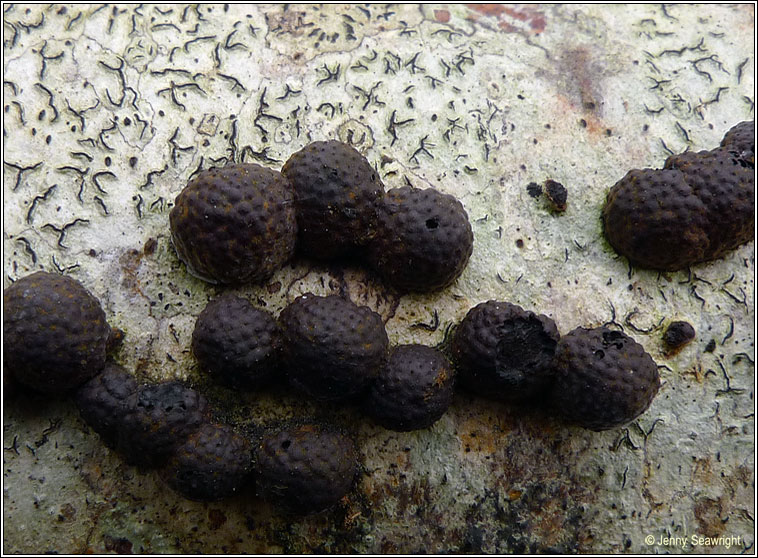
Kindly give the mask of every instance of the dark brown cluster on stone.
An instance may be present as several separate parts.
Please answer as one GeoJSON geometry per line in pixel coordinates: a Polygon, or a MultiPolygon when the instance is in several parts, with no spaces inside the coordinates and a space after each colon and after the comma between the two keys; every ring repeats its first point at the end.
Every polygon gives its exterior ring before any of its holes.
{"type": "Polygon", "coordinates": [[[378,174],[365,157],[350,145],[337,141],[317,141],[307,145],[287,159],[280,173],[254,164],[232,164],[202,171],[181,191],[170,214],[170,228],[176,252],[190,273],[208,282],[223,284],[262,283],[286,263],[297,249],[303,256],[321,261],[352,260],[368,263],[392,289],[402,292],[430,292],[447,287],[460,276],[467,264],[473,248],[473,233],[465,210],[457,199],[432,189],[400,188],[386,192],[378,174]]]}
{"type": "Polygon", "coordinates": [[[665,271],[681,270],[691,265],[720,258],[729,251],[751,240],[754,232],[754,122],[742,122],[727,133],[720,147],[710,151],[690,152],[669,156],[662,169],[633,169],[610,189],[602,214],[604,232],[611,246],[636,266],[665,271]]]}

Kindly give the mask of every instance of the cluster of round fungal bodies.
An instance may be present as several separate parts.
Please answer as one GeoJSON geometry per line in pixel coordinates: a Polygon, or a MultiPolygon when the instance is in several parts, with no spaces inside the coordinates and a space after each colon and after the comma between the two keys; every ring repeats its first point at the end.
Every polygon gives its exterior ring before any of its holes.
{"type": "Polygon", "coordinates": [[[276,381],[285,381],[296,391],[319,402],[360,401],[360,409],[382,426],[397,431],[407,431],[429,427],[442,416],[452,401],[455,371],[443,353],[436,349],[418,344],[390,346],[383,321],[376,312],[336,295],[318,296],[309,293],[299,297],[282,310],[278,318],[263,310],[255,308],[249,301],[231,294],[224,294],[208,304],[197,320],[192,339],[192,351],[203,371],[228,387],[257,389],[276,381]]]}
{"type": "Polygon", "coordinates": [[[663,169],[635,169],[630,171],[610,189],[602,213],[605,236],[616,251],[636,266],[663,271],[681,270],[691,265],[720,258],[729,251],[753,239],[754,235],[755,192],[754,149],[754,120],[738,123],[726,133],[719,147],[710,151],[686,152],[667,157],[663,169]]]}
{"type": "Polygon", "coordinates": [[[578,328],[561,338],[554,321],[507,302],[488,301],[471,308],[442,350],[418,344],[391,346],[380,316],[368,308],[334,295],[324,297],[308,294],[298,297],[281,312],[278,319],[236,295],[226,294],[211,302],[198,317],[192,339],[192,351],[204,371],[228,386],[258,388],[276,380],[286,380],[293,389],[316,400],[330,402],[357,401],[359,409],[383,427],[400,432],[427,428],[442,417],[452,401],[455,385],[482,396],[516,404],[545,404],[568,422],[594,430],[614,428],[635,419],[647,409],[659,389],[658,366],[639,344],[622,332],[602,327],[592,329],[578,328]]]}
{"type": "MultiPolygon", "coordinates": [[[[426,428],[441,418],[452,401],[455,383],[474,393],[512,403],[543,403],[568,422],[594,430],[613,428],[635,419],[648,408],[659,388],[658,366],[642,347],[624,333],[604,327],[576,329],[561,337],[552,319],[506,302],[488,301],[471,308],[442,350],[420,345],[392,346],[379,314],[337,296],[304,295],[291,302],[277,318],[228,293],[211,302],[197,319],[191,348],[202,369],[232,388],[259,389],[282,377],[295,389],[322,402],[355,400],[376,423],[398,432],[426,428]]],[[[284,509],[307,514],[333,506],[349,492],[359,469],[356,441],[335,429],[303,422],[270,430],[254,443],[214,418],[205,396],[178,382],[139,385],[132,374],[107,359],[108,350],[120,338],[109,326],[99,302],[77,280],[41,271],[16,281],[4,291],[4,384],[8,389],[17,383],[43,393],[72,393],[85,421],[132,465],[158,469],[169,486],[188,498],[207,501],[228,497],[253,479],[258,493],[284,509]]],[[[361,256],[393,287],[400,291],[433,291],[450,285],[461,274],[471,254],[474,235],[460,201],[431,189],[398,188],[387,192],[370,164],[354,149],[338,142],[314,142],[293,155],[279,172],[254,165],[232,165],[201,172],[179,195],[170,216],[172,238],[178,254],[191,273],[205,280],[226,285],[265,281],[292,256],[296,246],[306,255],[323,261],[361,256]]],[[[716,257],[753,237],[754,145],[752,122],[735,126],[715,151],[670,156],[663,171],[632,171],[611,190],[602,216],[610,244],[636,264],[670,270],[716,257]]],[[[695,335],[688,323],[667,332],[666,345],[678,349],[695,335]]]]}
{"type": "MultiPolygon", "coordinates": [[[[472,393],[510,403],[543,405],[567,422],[594,430],[606,430],[632,421],[648,408],[659,388],[658,366],[639,344],[624,333],[603,327],[591,329],[578,328],[561,338],[553,320],[510,303],[494,301],[482,303],[471,309],[456,329],[449,343],[441,349],[415,344],[391,346],[380,315],[337,295],[319,296],[308,293],[295,299],[276,317],[237,295],[225,294],[210,302],[198,317],[192,337],[192,351],[203,372],[230,388],[257,390],[278,381],[286,381],[293,390],[322,403],[351,402],[377,424],[393,431],[407,431],[428,428],[442,417],[452,402],[456,383],[472,393]]],[[[275,494],[284,501],[288,499],[283,478],[306,485],[309,468],[290,456],[288,443],[266,442],[266,460],[258,462],[258,470],[280,488],[275,494]]],[[[341,498],[350,486],[346,483],[331,487],[330,493],[341,498]]]]}
{"type": "Polygon", "coordinates": [[[319,425],[293,424],[271,429],[255,444],[228,425],[216,420],[206,398],[195,390],[175,381],[139,384],[133,374],[107,358],[115,337],[98,300],[74,279],[46,272],[38,272],[18,279],[4,291],[3,346],[5,357],[3,372],[5,394],[24,387],[40,393],[72,395],[84,420],[98,434],[106,445],[119,453],[130,464],[145,469],[155,469],[170,487],[187,498],[200,501],[219,500],[235,494],[252,481],[258,493],[286,509],[301,513],[320,511],[336,503],[349,489],[358,470],[357,451],[353,439],[339,432],[319,425]]]}
{"type": "Polygon", "coordinates": [[[368,263],[388,285],[401,292],[429,292],[447,287],[461,275],[472,253],[473,235],[467,214],[458,199],[433,189],[397,188],[386,191],[377,173],[364,156],[347,144],[336,141],[318,141],[307,145],[292,155],[279,172],[253,164],[232,164],[203,171],[190,181],[178,196],[170,213],[170,226],[175,249],[190,273],[208,282],[230,285],[263,282],[286,263],[297,250],[306,257],[322,261],[358,259],[368,263]]]}
{"type": "MultiPolygon", "coordinates": [[[[658,368],[643,348],[623,333],[603,328],[575,330],[561,338],[553,321],[506,302],[488,301],[470,309],[444,350],[420,345],[391,346],[380,315],[339,296],[300,295],[276,317],[227,292],[211,302],[198,317],[192,339],[192,351],[204,371],[233,389],[258,389],[283,378],[298,392],[323,402],[355,401],[375,423],[398,432],[428,428],[443,416],[452,401],[456,381],[466,389],[488,397],[516,403],[545,402],[566,421],[598,431],[628,423],[646,410],[658,390],[658,368]]],[[[253,481],[257,493],[279,508],[298,513],[317,512],[337,504],[350,490],[358,472],[358,451],[354,439],[332,427],[301,422],[271,429],[254,442],[215,419],[205,396],[177,381],[140,385],[131,373],[106,359],[112,333],[99,302],[74,279],[40,271],[16,281],[4,293],[4,376],[40,392],[73,394],[83,419],[130,464],[157,470],[170,487],[189,499],[208,501],[229,497],[253,481]]]]}

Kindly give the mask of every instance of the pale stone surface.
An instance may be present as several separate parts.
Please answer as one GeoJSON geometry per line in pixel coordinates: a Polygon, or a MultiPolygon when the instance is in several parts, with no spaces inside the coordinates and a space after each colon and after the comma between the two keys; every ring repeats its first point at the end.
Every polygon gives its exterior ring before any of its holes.
{"type": "Polygon", "coordinates": [[[143,380],[183,379],[206,391],[225,418],[250,434],[277,419],[316,415],[356,429],[364,474],[342,508],[303,520],[278,515],[249,492],[218,504],[197,504],[174,495],[155,474],[138,472],[109,451],[78,417],[72,402],[23,398],[4,407],[4,552],[530,552],[736,552],[754,549],[754,243],[744,246],[724,259],[676,274],[631,270],[603,239],[599,215],[607,190],[632,167],[660,167],[669,152],[714,148],[731,125],[754,117],[753,5],[594,6],[414,5],[334,6],[48,6],[4,5],[3,118],[4,284],[38,269],[58,270],[79,280],[103,302],[109,322],[127,333],[116,359],[143,380]],[[169,244],[168,213],[175,197],[195,171],[232,160],[259,163],[278,169],[290,154],[310,141],[336,138],[353,143],[376,166],[388,188],[409,183],[453,194],[464,203],[474,227],[475,247],[469,266],[456,284],[439,294],[397,298],[365,270],[314,266],[299,260],[277,273],[268,285],[234,289],[275,314],[301,292],[343,293],[383,314],[392,343],[440,343],[446,330],[479,301],[506,300],[554,317],[561,331],[616,321],[661,364],[662,388],[648,411],[628,427],[597,434],[563,426],[553,419],[460,394],[447,414],[429,430],[399,434],[373,426],[355,408],[325,409],[279,388],[261,395],[233,393],[208,384],[188,352],[195,317],[220,290],[188,275],[169,244]],[[567,212],[557,216],[527,193],[527,184],[552,178],[569,191],[567,212]],[[665,357],[660,337],[670,320],[692,322],[698,338],[675,357],[665,357]],[[693,546],[691,536],[724,537],[718,546],[693,546]]]}

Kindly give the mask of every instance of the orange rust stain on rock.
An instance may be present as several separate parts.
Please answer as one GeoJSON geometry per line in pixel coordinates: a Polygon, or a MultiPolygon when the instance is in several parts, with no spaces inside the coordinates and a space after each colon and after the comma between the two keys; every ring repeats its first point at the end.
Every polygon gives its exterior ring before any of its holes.
{"type": "Polygon", "coordinates": [[[500,20],[498,23],[498,27],[504,31],[510,33],[517,32],[518,28],[509,23],[510,22],[500,20]]]}
{"type": "Polygon", "coordinates": [[[564,94],[558,94],[557,99],[560,106],[560,114],[565,118],[574,118],[576,121],[576,125],[586,129],[590,135],[599,137],[603,135],[607,127],[603,125],[600,119],[592,113],[580,112],[576,110],[576,104],[564,94]]]}
{"type": "Polygon", "coordinates": [[[705,457],[696,459],[693,468],[692,472],[693,486],[708,486],[714,481],[711,459],[707,456],[705,457]]]}
{"type": "Polygon", "coordinates": [[[546,21],[544,16],[541,12],[536,12],[534,17],[529,23],[530,27],[537,33],[543,32],[546,26],[546,21]]]}
{"type": "Polygon", "coordinates": [[[723,503],[721,499],[715,499],[704,497],[697,500],[694,507],[694,514],[699,526],[699,532],[710,537],[716,537],[724,533],[726,526],[724,519],[723,503]]]}
{"type": "Polygon", "coordinates": [[[529,16],[525,12],[521,12],[513,8],[503,7],[503,11],[507,14],[516,19],[522,21],[527,21],[529,16]]]}
{"type": "Polygon", "coordinates": [[[505,12],[506,8],[499,4],[467,4],[466,7],[471,10],[487,15],[496,16],[496,17],[505,12]]]}
{"type": "Polygon", "coordinates": [[[442,10],[434,10],[434,14],[435,20],[441,23],[448,23],[451,18],[450,12],[447,10],[440,9],[442,10]]]}
{"type": "Polygon", "coordinates": [[[537,34],[543,32],[546,26],[546,21],[544,13],[529,7],[522,9],[518,9],[497,4],[467,4],[466,6],[472,13],[467,19],[475,21],[478,19],[480,14],[486,16],[494,17],[498,19],[498,27],[505,32],[518,32],[526,29],[515,26],[505,18],[529,24],[530,29],[537,34]]]}
{"type": "Polygon", "coordinates": [[[497,434],[498,428],[476,417],[471,417],[461,424],[459,431],[459,438],[461,442],[463,453],[477,453],[494,454],[497,448],[497,434]]]}

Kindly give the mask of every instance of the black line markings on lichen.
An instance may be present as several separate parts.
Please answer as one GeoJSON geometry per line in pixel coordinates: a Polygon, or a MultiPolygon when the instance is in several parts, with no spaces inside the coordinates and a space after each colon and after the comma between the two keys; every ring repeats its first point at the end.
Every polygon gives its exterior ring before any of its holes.
{"type": "Polygon", "coordinates": [[[52,56],[48,56],[44,53],[47,46],[47,41],[45,40],[42,47],[39,52],[40,57],[42,58],[42,62],[41,67],[39,74],[39,79],[44,81],[44,76],[47,65],[47,61],[51,61],[61,59],[64,55],[64,51],[62,51],[56,55],[52,56]]]}
{"type": "Polygon", "coordinates": [[[267,91],[267,87],[264,87],[259,99],[259,106],[256,112],[256,115],[253,121],[255,127],[259,129],[265,137],[270,133],[260,122],[261,120],[265,118],[273,120],[277,122],[282,122],[283,120],[281,117],[264,112],[271,106],[265,100],[267,91]]]}
{"type": "Polygon", "coordinates": [[[117,177],[113,172],[109,171],[102,171],[95,173],[92,177],[92,181],[98,190],[102,193],[107,195],[109,193],[100,185],[99,180],[100,177],[108,177],[116,179],[117,177]]]}
{"type": "Polygon", "coordinates": [[[54,98],[53,93],[46,87],[42,84],[38,82],[34,85],[43,91],[48,95],[48,104],[52,109],[54,113],[54,117],[49,122],[56,122],[59,116],[58,111],[53,102],[54,98]]]}
{"type": "Polygon", "coordinates": [[[231,90],[233,91],[237,88],[241,89],[242,93],[246,91],[246,89],[238,79],[230,75],[224,74],[217,71],[216,75],[225,80],[230,81],[233,83],[231,90]]]}
{"type": "Polygon", "coordinates": [[[19,237],[15,240],[22,243],[26,252],[29,254],[32,260],[32,264],[36,264],[37,260],[37,256],[32,247],[31,243],[24,237],[19,237]]]}
{"type": "Polygon", "coordinates": [[[51,261],[58,271],[63,274],[79,267],[80,267],[80,263],[75,263],[72,265],[65,267],[61,266],[56,259],[54,253],[51,257],[51,261]]]}
{"type": "Polygon", "coordinates": [[[435,309],[433,312],[432,319],[429,324],[421,322],[415,323],[409,326],[410,329],[422,329],[426,331],[433,332],[437,330],[439,326],[440,322],[438,311],[435,309]]]}
{"type": "Polygon", "coordinates": [[[434,159],[434,155],[429,151],[429,147],[434,147],[437,145],[430,142],[427,142],[428,138],[428,134],[419,140],[419,146],[414,152],[408,160],[418,164],[418,155],[423,153],[427,155],[430,159],[434,159]]]}
{"type": "Polygon", "coordinates": [[[137,201],[135,208],[137,212],[138,218],[141,219],[143,215],[142,208],[144,204],[144,200],[140,194],[137,194],[131,198],[133,201],[137,201]]]}
{"type": "Polygon", "coordinates": [[[195,146],[191,146],[183,147],[176,143],[177,138],[179,133],[179,127],[177,127],[174,132],[172,136],[169,140],[169,144],[171,145],[171,158],[174,165],[178,164],[177,163],[178,152],[180,153],[192,151],[195,149],[195,146]]]}
{"type": "Polygon", "coordinates": [[[27,224],[32,224],[32,217],[33,213],[37,206],[38,202],[45,201],[49,198],[56,189],[58,184],[54,184],[48,188],[42,195],[36,196],[33,198],[26,216],[26,220],[27,224]]]}
{"type": "Polygon", "coordinates": [[[322,67],[318,69],[325,72],[326,76],[319,80],[316,85],[320,86],[325,83],[332,81],[338,81],[341,71],[341,64],[338,63],[334,68],[330,68],[324,63],[322,67]]]}
{"type": "Polygon", "coordinates": [[[295,96],[302,94],[302,90],[295,90],[291,88],[289,84],[285,83],[285,91],[282,96],[275,98],[278,100],[283,100],[287,99],[290,95],[295,96]]]}
{"type": "Polygon", "coordinates": [[[143,190],[149,186],[153,184],[153,178],[162,174],[169,168],[167,163],[162,169],[158,170],[150,171],[147,175],[146,182],[138,187],[139,190],[143,190]]]}
{"type": "Polygon", "coordinates": [[[4,164],[12,168],[17,171],[17,175],[12,191],[16,191],[20,187],[23,176],[24,173],[33,171],[40,167],[44,163],[41,161],[32,165],[24,167],[19,163],[12,163],[5,161],[3,161],[4,164]]]}
{"type": "Polygon", "coordinates": [[[62,243],[69,228],[70,228],[79,224],[88,224],[90,221],[87,219],[76,218],[75,220],[62,226],[63,227],[58,227],[50,223],[47,223],[40,228],[43,229],[49,228],[58,233],[58,239],[57,243],[59,247],[66,249],[70,248],[62,243]]]}
{"type": "Polygon", "coordinates": [[[354,90],[358,91],[365,101],[362,107],[362,110],[365,110],[369,105],[373,104],[377,106],[384,106],[387,104],[380,100],[379,100],[376,94],[378,87],[382,85],[382,80],[376,83],[367,91],[353,84],[350,85],[354,90]]]}
{"type": "Polygon", "coordinates": [[[105,134],[106,134],[118,128],[118,124],[116,120],[112,118],[111,122],[111,126],[107,128],[103,128],[98,135],[99,141],[107,151],[114,151],[114,149],[108,145],[104,138],[105,134]]]}

